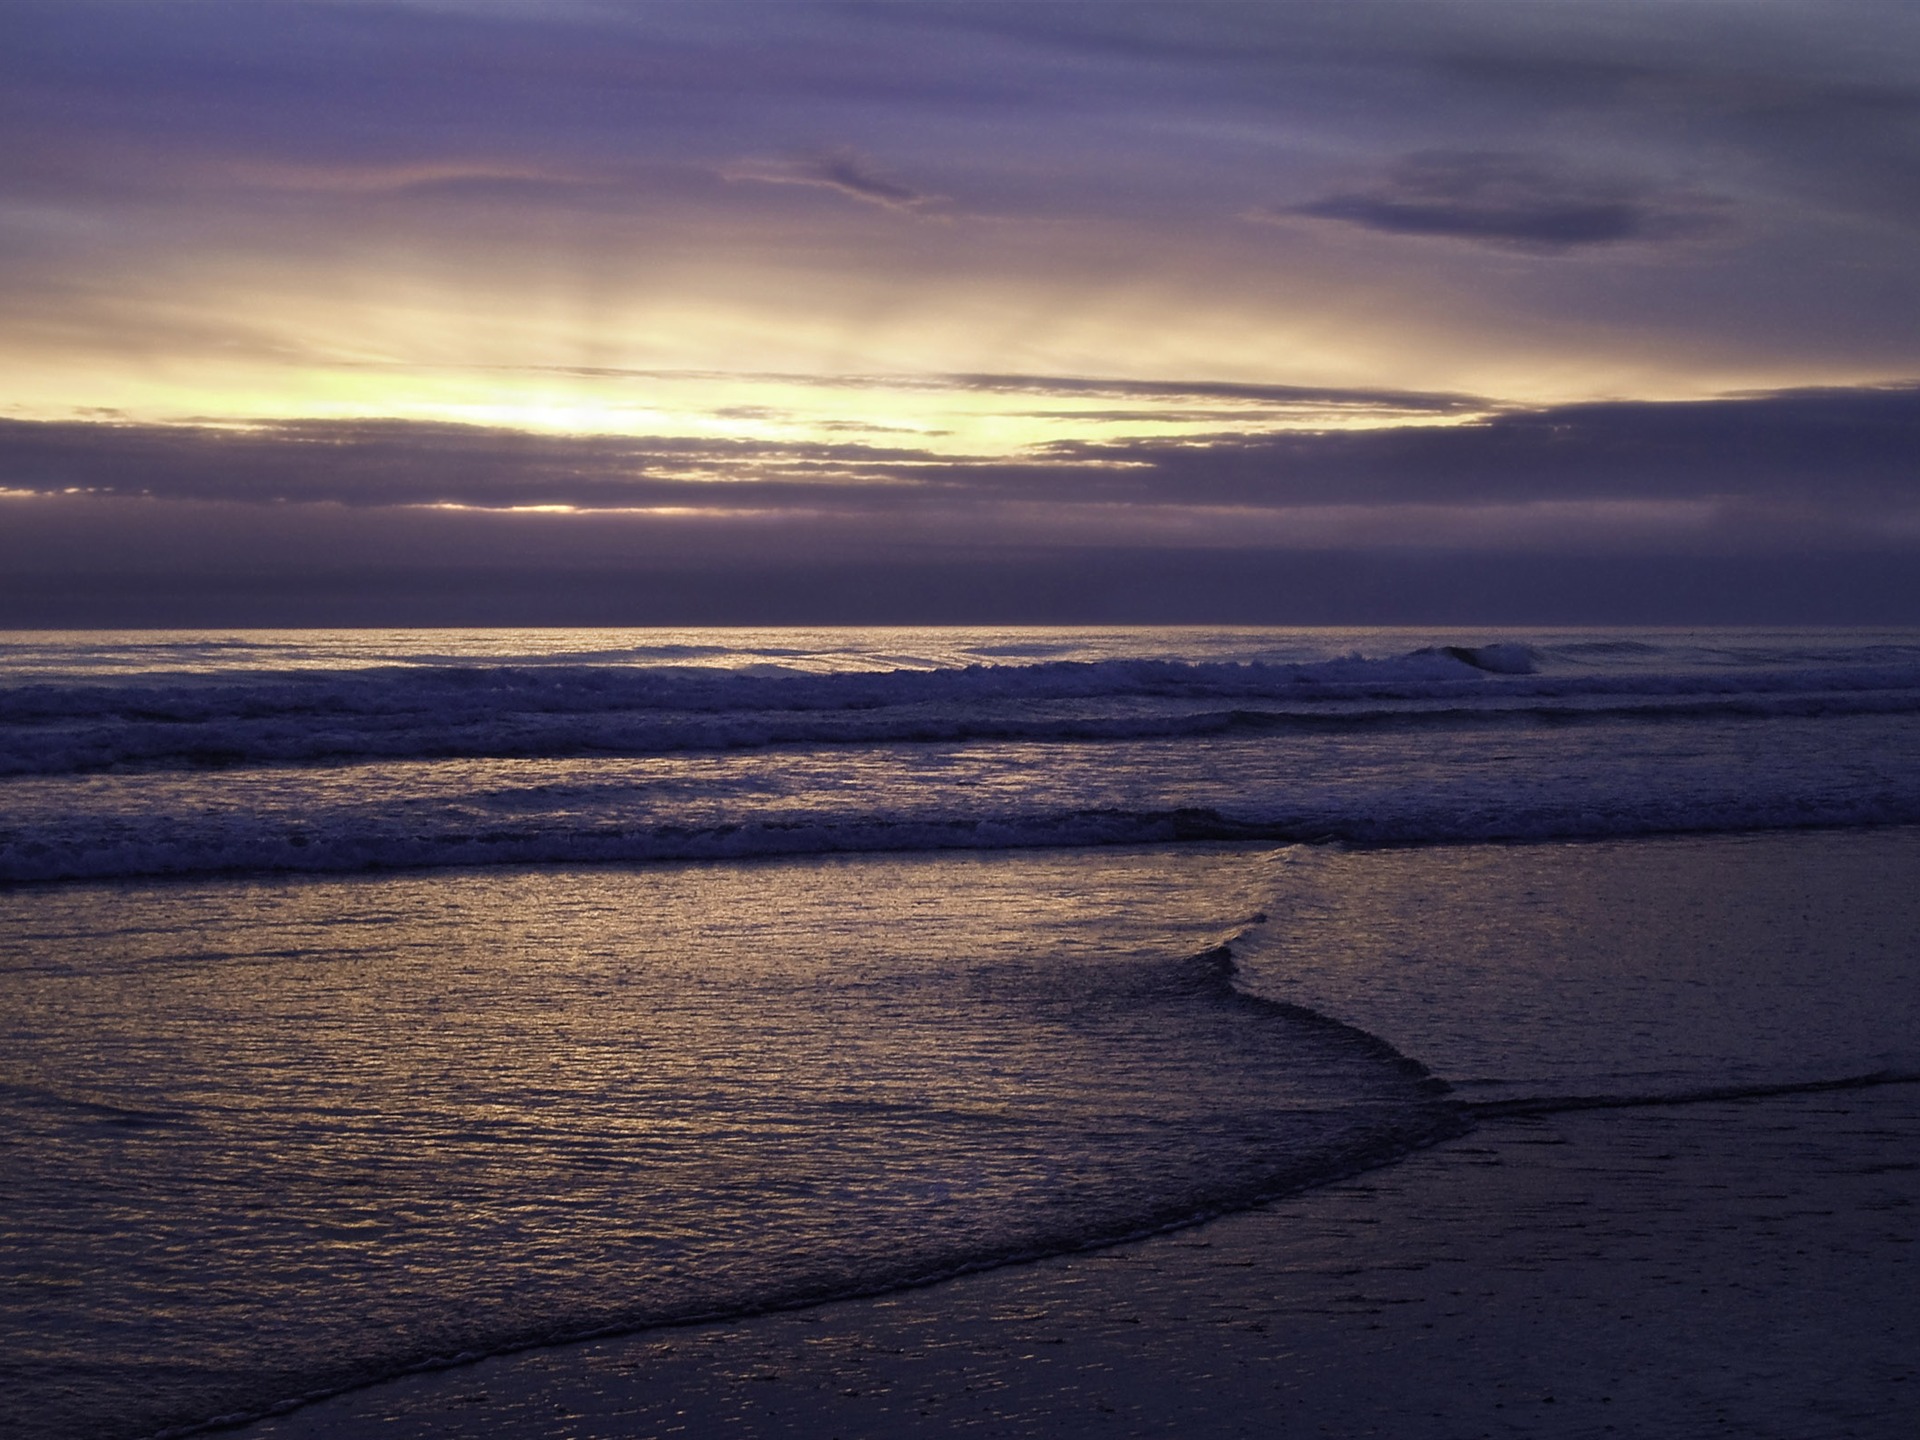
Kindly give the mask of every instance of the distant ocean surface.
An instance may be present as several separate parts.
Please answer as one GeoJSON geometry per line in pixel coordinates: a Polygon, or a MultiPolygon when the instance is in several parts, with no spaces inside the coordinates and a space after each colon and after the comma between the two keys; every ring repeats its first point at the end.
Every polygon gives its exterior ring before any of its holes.
{"type": "Polygon", "coordinates": [[[148,633],[0,635],[0,1274],[0,1429],[25,1436],[176,1434],[429,1363],[576,1336],[875,1290],[1161,1229],[1379,1163],[1467,1128],[1473,1105],[1827,1081],[1919,1067],[1913,939],[1920,916],[1920,631],[1448,632],[1221,629],[148,633]]]}
{"type": "Polygon", "coordinates": [[[0,642],[0,881],[385,869],[1263,838],[1412,844],[1920,821],[1920,634],[1850,632],[1459,635],[1353,631],[1186,630],[981,632],[872,630],[807,632],[352,632],[335,634],[12,636],[0,642]]]}

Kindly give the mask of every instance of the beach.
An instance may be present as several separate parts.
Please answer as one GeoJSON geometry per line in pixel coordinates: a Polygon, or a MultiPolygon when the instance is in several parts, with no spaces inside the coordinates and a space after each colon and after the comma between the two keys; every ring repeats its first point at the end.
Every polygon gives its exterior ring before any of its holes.
{"type": "Polygon", "coordinates": [[[1897,1065],[1917,997],[1911,939],[1920,833],[1901,831],[1297,857],[1291,938],[1247,943],[1242,982],[1358,1013],[1462,1081],[1475,1128],[1375,1169],[1175,1233],[867,1299],[505,1357],[389,1383],[258,1426],[260,1440],[337,1440],[370,1432],[399,1437],[982,1434],[986,1435],[1907,1436],[1920,1415],[1920,1089],[1897,1065]],[[1472,934],[1433,907],[1466,874],[1510,902],[1472,934]],[[1398,957],[1382,893],[1460,941],[1398,957]],[[1690,1098],[1734,1077],[1743,1099],[1690,1098]],[[1534,1090],[1533,1102],[1487,1073],[1493,1063],[1534,1090]],[[1331,919],[1345,944],[1306,945],[1331,919]],[[1370,936],[1335,901],[1374,916],[1370,936]]]}
{"type": "Polygon", "coordinates": [[[9,1039],[0,1080],[10,1184],[0,1208],[0,1429],[33,1440],[137,1440],[257,1424],[276,1434],[1064,1433],[1603,1434],[1903,1435],[1909,1431],[1920,850],[1920,643],[1873,633],[1518,634],[1470,647],[1431,634],[1218,631],[52,637],[16,647],[0,788],[0,963],[9,1039]]]}
{"type": "Polygon", "coordinates": [[[1901,1437],[1920,1419],[1920,1165],[1920,1086],[1902,1085],[1822,1094],[1500,1121],[1366,1175],[1179,1233],[868,1300],[519,1355],[389,1383],[247,1429],[262,1440],[343,1440],[347,1437],[624,1437],[690,1435],[1233,1435],[1901,1437]]]}
{"type": "Polygon", "coordinates": [[[1247,0],[0,0],[0,1250],[0,1440],[900,1440],[900,1436],[1920,1440],[1920,1],[1247,0]]]}

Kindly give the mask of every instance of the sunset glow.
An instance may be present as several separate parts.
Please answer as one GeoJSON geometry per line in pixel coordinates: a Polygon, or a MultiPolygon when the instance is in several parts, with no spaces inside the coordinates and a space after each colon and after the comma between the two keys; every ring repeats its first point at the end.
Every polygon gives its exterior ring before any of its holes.
{"type": "MultiPolygon", "coordinates": [[[[275,504],[312,518],[313,551],[294,570],[376,564],[312,505],[519,517],[593,512],[623,526],[725,512],[707,583],[733,595],[767,557],[738,541],[747,510],[807,535],[788,561],[839,566],[850,551],[914,574],[927,546],[966,545],[952,565],[1087,546],[1398,546],[1486,553],[1493,542],[1729,554],[1900,548],[1912,529],[1907,437],[1920,401],[1920,215],[1909,202],[1912,18],[1868,5],[1846,26],[1809,7],[1361,3],[1319,6],[343,4],[155,4],[10,6],[0,64],[16,138],[0,170],[0,488],[79,498],[33,534],[0,535],[0,559],[22,573],[95,574],[138,495],[204,564],[241,575],[275,504]],[[673,487],[763,489],[752,499],[678,496],[673,487]]],[[[542,532],[501,528],[484,566],[515,573],[590,563],[613,542],[581,532],[572,562],[542,532]]],[[[419,538],[418,565],[478,564],[453,532],[419,538]]]]}

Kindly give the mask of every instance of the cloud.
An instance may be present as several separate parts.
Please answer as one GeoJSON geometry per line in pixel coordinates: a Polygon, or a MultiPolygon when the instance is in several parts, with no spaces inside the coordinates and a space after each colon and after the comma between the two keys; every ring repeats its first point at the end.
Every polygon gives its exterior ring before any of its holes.
{"type": "Polygon", "coordinates": [[[726,381],[838,390],[870,389],[891,392],[967,392],[1002,395],[1067,398],[1162,399],[1172,401],[1224,401],[1276,407],[1377,411],[1383,414],[1411,413],[1452,414],[1484,412],[1490,402],[1472,395],[1377,388],[1292,385],[1198,380],[1151,380],[1093,376],[978,373],[847,374],[841,373],[679,369],[573,365],[507,367],[519,373],[566,375],[597,379],[726,381]]]}
{"type": "Polygon", "coordinates": [[[1486,410],[1486,400],[1468,395],[1396,390],[1199,381],[1132,380],[1095,377],[1004,374],[957,374],[925,378],[923,383],[987,393],[1078,398],[1100,397],[1192,401],[1217,400],[1280,407],[1327,410],[1370,410],[1387,413],[1459,414],[1486,410]]]}
{"type": "Polygon", "coordinates": [[[925,457],[920,451],[844,443],[791,444],[706,438],[543,435],[489,427],[404,421],[293,421],[244,426],[0,422],[0,488],[43,495],[86,495],[171,501],[364,507],[443,506],[497,510],[545,506],[605,510],[697,504],[714,512],[819,505],[850,482],[864,495],[925,457]]]}
{"type": "MultiPolygon", "coordinates": [[[[913,4],[735,6],[185,5],[143,0],[11,0],[0,66],[11,144],[0,148],[0,310],[32,311],[37,333],[85,341],[73,376],[115,372],[129,325],[229,316],[320,329],[288,296],[338,294],[343,354],[379,333],[383,353],[408,354],[427,297],[450,312],[513,311],[492,349],[655,362],[871,365],[933,370],[1132,367],[1204,356],[1216,373],[1494,388],[1587,373],[1646,391],[1914,373],[1915,341],[1888,296],[1911,284],[1914,248],[1898,220],[1920,223],[1912,6],[1792,3],[1757,6],[1466,0],[1327,6],[913,4]],[[1741,239],[1710,279],[1679,240],[1734,217],[1686,188],[1698,182],[1737,199],[1741,239]],[[1534,265],[1520,294],[1511,267],[1481,263],[1487,249],[1551,256],[1630,255],[1649,283],[1624,289],[1597,264],[1534,265]],[[667,301],[730,314],[691,341],[654,322],[667,301]],[[1235,224],[1254,205],[1287,205],[1288,234],[1235,224]],[[1099,330],[1118,313],[1142,336],[1136,360],[1099,330]],[[874,224],[876,209],[897,220],[966,212],[967,225],[874,224]],[[1313,234],[1399,237],[1399,244],[1313,245],[1313,234]],[[1409,155],[1402,171],[1328,170],[1409,155]],[[154,296],[169,281],[202,293],[154,296]]],[[[62,375],[62,405],[104,395],[62,375]]]]}
{"type": "Polygon", "coordinates": [[[1508,411],[1466,422],[1270,433],[1224,430],[1210,436],[1054,444],[1005,459],[940,455],[906,444],[536,434],[472,426],[402,422],[305,421],[246,427],[0,421],[0,505],[32,505],[32,497],[251,507],[320,506],[372,511],[439,507],[502,514],[542,507],[600,514],[675,514],[862,535],[875,542],[997,536],[1009,543],[1129,537],[1141,543],[1367,543],[1440,547],[1590,548],[1594,544],[1806,547],[1810,544],[1912,546],[1920,537],[1920,387],[1804,391],[1688,403],[1618,402],[1508,411]]]}
{"type": "Polygon", "coordinates": [[[1216,436],[1195,440],[1058,445],[1047,453],[1060,464],[1125,459],[1127,482],[1200,504],[1329,505],[1514,504],[1592,501],[1712,501],[1723,514],[1825,516],[1846,527],[1891,527],[1920,508],[1920,387],[1809,390],[1691,402],[1624,401],[1512,410],[1465,424],[1396,426],[1365,430],[1216,436]]]}
{"type": "Polygon", "coordinates": [[[893,210],[914,211],[940,203],[944,197],[922,192],[879,173],[870,162],[851,150],[842,148],[817,156],[785,161],[745,161],[724,168],[719,172],[726,180],[823,188],[862,202],[893,210]]]}
{"type": "Polygon", "coordinates": [[[1433,150],[1407,155],[1381,182],[1364,189],[1338,192],[1261,217],[1295,216],[1343,223],[1386,234],[1456,239],[1496,247],[1552,254],[1631,241],[1652,242],[1699,236],[1722,226],[1722,202],[1691,192],[1657,186],[1649,182],[1579,171],[1549,157],[1506,152],[1433,150]]]}
{"type": "Polygon", "coordinates": [[[1920,616],[1920,387],[1794,392],[1683,404],[1617,403],[1511,411],[1463,424],[1062,446],[1011,460],[965,460],[870,446],[527,434],[442,423],[310,421],[248,428],[0,421],[0,622],[17,624],[606,623],[1271,620],[1276,622],[1911,623],[1920,616]]]}

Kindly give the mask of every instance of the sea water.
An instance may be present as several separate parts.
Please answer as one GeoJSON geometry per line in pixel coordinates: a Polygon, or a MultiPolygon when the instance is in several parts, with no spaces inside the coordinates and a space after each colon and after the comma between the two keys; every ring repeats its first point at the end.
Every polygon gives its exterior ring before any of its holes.
{"type": "Polygon", "coordinates": [[[1913,1070],[1920,819],[1920,636],[1910,632],[1403,633],[1229,630],[546,632],[13,635],[0,644],[0,1101],[8,1181],[0,1201],[0,1423],[20,1435],[143,1435],[244,1415],[416,1366],[545,1341],[879,1289],[1166,1227],[1384,1161],[1470,1125],[1473,1105],[1646,1097],[1913,1070]]]}

